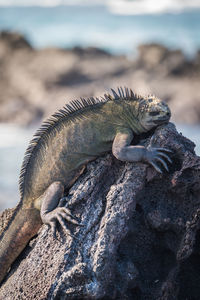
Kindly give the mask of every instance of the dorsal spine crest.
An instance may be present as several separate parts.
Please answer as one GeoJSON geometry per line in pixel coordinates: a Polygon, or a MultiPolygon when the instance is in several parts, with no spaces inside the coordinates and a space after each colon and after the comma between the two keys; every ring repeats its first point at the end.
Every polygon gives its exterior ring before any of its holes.
{"type": "Polygon", "coordinates": [[[111,100],[114,101],[120,100],[135,101],[139,101],[145,98],[132,92],[132,89],[128,89],[127,87],[118,87],[118,94],[115,90],[111,89],[113,96],[110,94],[104,94],[104,97],[99,98],[97,97],[82,98],[74,100],[67,104],[56,112],[45,121],[43,123],[39,129],[37,130],[29,144],[29,145],[25,153],[24,159],[23,161],[19,178],[19,187],[21,198],[23,198],[24,186],[25,177],[27,168],[29,163],[30,163],[31,157],[36,149],[42,137],[49,133],[51,129],[53,129],[57,124],[62,122],[65,118],[66,121],[68,119],[73,121],[73,119],[87,108],[95,106],[102,103],[105,103],[111,100]]]}

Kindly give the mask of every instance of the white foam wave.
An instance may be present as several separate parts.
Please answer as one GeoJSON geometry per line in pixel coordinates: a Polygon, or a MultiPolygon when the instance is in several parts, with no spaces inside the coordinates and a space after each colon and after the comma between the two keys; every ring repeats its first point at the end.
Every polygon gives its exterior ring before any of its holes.
{"type": "Polygon", "coordinates": [[[188,9],[200,8],[200,1],[198,0],[164,0],[160,1],[154,0],[136,0],[132,1],[126,0],[110,0],[108,5],[111,12],[116,14],[127,15],[151,14],[170,13],[178,13],[188,9]]]}
{"type": "Polygon", "coordinates": [[[94,5],[103,5],[107,4],[109,0],[66,0],[42,0],[44,1],[38,0],[0,0],[0,6],[39,6],[46,7],[61,6],[61,5],[65,6],[70,5],[68,6],[83,5],[91,6],[94,5]]]}
{"type": "Polygon", "coordinates": [[[190,9],[200,8],[200,0],[164,0],[160,1],[156,0],[91,0],[42,0],[44,1],[38,0],[0,0],[0,6],[42,6],[46,7],[59,6],[61,5],[66,6],[84,5],[89,6],[99,5],[103,5],[107,6],[111,13],[125,15],[151,14],[164,13],[168,12],[171,13],[175,13],[190,9]]]}

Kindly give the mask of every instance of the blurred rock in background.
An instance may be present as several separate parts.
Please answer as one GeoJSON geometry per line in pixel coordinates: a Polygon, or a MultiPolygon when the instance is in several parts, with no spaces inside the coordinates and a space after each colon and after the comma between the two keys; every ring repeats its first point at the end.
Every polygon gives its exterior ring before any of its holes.
{"type": "Polygon", "coordinates": [[[200,123],[200,90],[199,86],[200,74],[200,51],[198,51],[195,57],[191,60],[186,59],[181,50],[171,50],[161,45],[153,43],[139,46],[137,58],[133,59],[123,56],[112,55],[104,50],[92,47],[84,48],[76,47],[72,49],[46,48],[39,50],[34,49],[21,33],[2,31],[0,36],[0,122],[5,122],[14,123],[25,126],[30,125],[35,125],[71,100],[81,97],[96,96],[102,96],[105,92],[109,92],[111,88],[115,88],[120,85],[132,88],[136,93],[147,94],[155,94],[159,97],[167,101],[172,110],[173,116],[172,120],[180,123],[195,124],[200,123]]]}

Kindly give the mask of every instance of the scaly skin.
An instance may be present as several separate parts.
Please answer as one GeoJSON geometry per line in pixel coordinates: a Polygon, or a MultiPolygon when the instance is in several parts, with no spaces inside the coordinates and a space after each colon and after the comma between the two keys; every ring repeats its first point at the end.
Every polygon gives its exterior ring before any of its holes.
{"type": "Polygon", "coordinates": [[[171,114],[167,105],[160,100],[153,96],[143,97],[135,95],[131,90],[120,88],[117,93],[113,91],[113,96],[107,95],[101,100],[92,98],[79,100],[72,102],[70,107],[68,104],[64,109],[55,114],[37,131],[26,152],[20,177],[20,184],[21,200],[16,212],[10,223],[1,236],[0,247],[0,282],[3,280],[10,266],[27,244],[31,237],[36,234],[42,223],[48,224],[52,227],[54,237],[56,233],[56,220],[68,231],[64,219],[74,224],[78,225],[76,219],[72,216],[67,208],[59,206],[59,201],[63,196],[64,189],[70,188],[83,171],[85,166],[88,162],[105,153],[112,150],[113,155],[120,160],[134,162],[143,161],[152,165],[159,172],[163,172],[157,163],[158,161],[164,168],[168,169],[166,161],[172,162],[166,153],[171,151],[164,148],[151,148],[147,149],[142,146],[129,146],[135,134],[141,134],[161,124],[168,122],[171,114]]]}

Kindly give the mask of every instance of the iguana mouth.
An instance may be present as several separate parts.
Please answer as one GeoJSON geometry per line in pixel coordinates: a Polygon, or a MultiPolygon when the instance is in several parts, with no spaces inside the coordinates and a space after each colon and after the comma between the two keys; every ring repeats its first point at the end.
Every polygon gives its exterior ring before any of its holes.
{"type": "Polygon", "coordinates": [[[170,118],[170,116],[166,116],[162,117],[158,118],[160,119],[154,120],[152,121],[156,124],[159,124],[168,123],[168,122],[170,118]]]}

